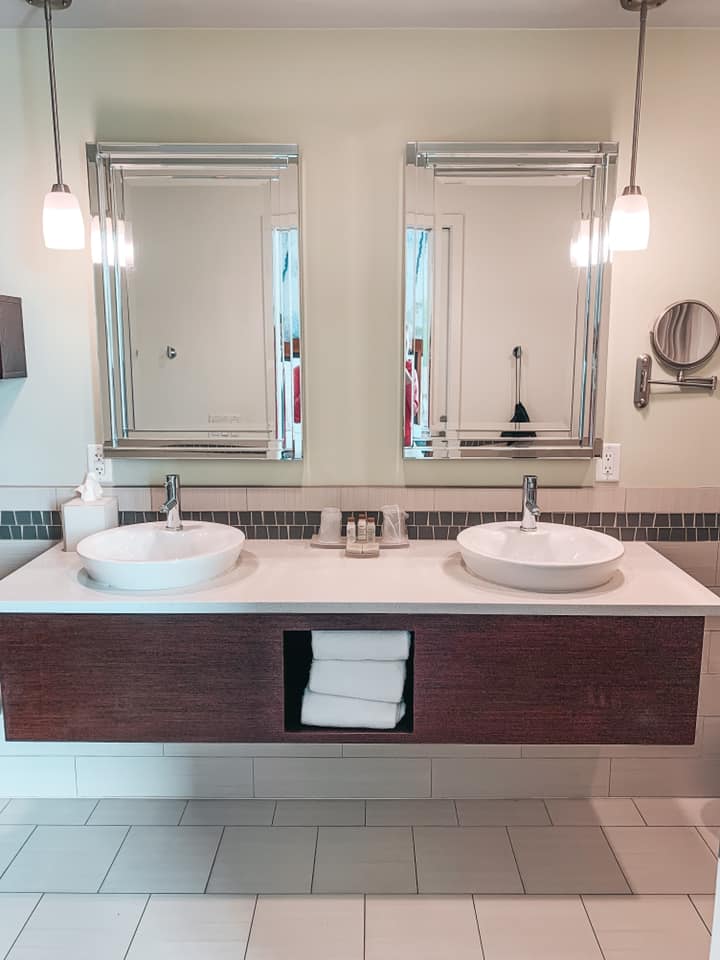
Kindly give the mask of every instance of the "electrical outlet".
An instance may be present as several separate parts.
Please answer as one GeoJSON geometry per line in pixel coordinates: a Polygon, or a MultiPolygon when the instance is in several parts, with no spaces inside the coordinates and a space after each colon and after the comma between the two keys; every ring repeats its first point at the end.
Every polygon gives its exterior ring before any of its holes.
{"type": "Polygon", "coordinates": [[[112,478],[111,465],[111,461],[105,459],[102,444],[93,444],[88,444],[87,451],[87,470],[95,473],[100,482],[109,482],[112,478]]]}
{"type": "Polygon", "coordinates": [[[596,480],[600,482],[618,482],[620,479],[621,445],[617,444],[605,443],[603,447],[602,455],[596,459],[596,480]]]}

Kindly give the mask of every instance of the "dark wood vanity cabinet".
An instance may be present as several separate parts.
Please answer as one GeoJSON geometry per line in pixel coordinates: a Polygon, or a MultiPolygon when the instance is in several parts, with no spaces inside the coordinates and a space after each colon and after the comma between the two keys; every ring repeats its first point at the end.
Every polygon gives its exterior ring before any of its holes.
{"type": "Polygon", "coordinates": [[[694,742],[704,623],[701,617],[644,617],[413,615],[214,615],[25,614],[0,616],[0,666],[6,734],[9,740],[213,742],[340,741],[400,741],[423,743],[603,743],[686,744],[694,742]],[[300,726],[298,707],[309,659],[311,629],[403,629],[412,631],[413,640],[407,692],[408,717],[396,732],[328,730],[300,726]]]}

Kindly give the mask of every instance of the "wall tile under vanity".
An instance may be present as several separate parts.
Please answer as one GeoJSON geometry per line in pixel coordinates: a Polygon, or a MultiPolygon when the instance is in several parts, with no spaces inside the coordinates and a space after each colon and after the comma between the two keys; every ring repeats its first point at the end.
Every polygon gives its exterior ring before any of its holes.
{"type": "Polygon", "coordinates": [[[607,796],[611,762],[606,759],[534,759],[480,760],[458,759],[433,759],[432,795],[439,798],[482,799],[506,799],[544,797],[582,797],[607,796]]]}
{"type": "Polygon", "coordinates": [[[74,797],[76,793],[75,768],[75,761],[73,757],[58,757],[2,756],[0,760],[0,781],[2,796],[17,797],[74,797]]]}
{"type": "Polygon", "coordinates": [[[77,796],[96,797],[173,797],[244,798],[253,796],[253,761],[248,758],[233,758],[231,762],[224,758],[188,757],[78,757],[77,762],[77,796]]]}
{"type": "Polygon", "coordinates": [[[701,676],[699,703],[699,714],[702,716],[711,716],[720,717],[720,675],[716,674],[705,674],[701,676]]]}
{"type": "Polygon", "coordinates": [[[716,630],[709,630],[706,634],[706,672],[713,674],[720,674],[720,631],[716,630]]]}
{"type": "Polygon", "coordinates": [[[504,758],[519,758],[521,754],[521,745],[484,744],[408,744],[396,743],[378,744],[343,744],[341,754],[345,757],[422,757],[504,758]]]}
{"type": "Polygon", "coordinates": [[[423,759],[258,759],[254,760],[255,796],[285,798],[429,798],[431,790],[431,761],[423,759]]]}
{"type": "Polygon", "coordinates": [[[251,743],[247,744],[235,743],[186,744],[180,743],[163,744],[164,756],[183,756],[187,757],[198,756],[231,757],[342,757],[342,745],[329,743],[300,744],[296,743],[251,743]]]}
{"type": "Polygon", "coordinates": [[[685,759],[611,759],[610,796],[668,796],[677,795],[682,784],[682,795],[694,797],[715,797],[720,795],[720,760],[716,761],[705,758],[689,758],[685,759]]]}
{"type": "Polygon", "coordinates": [[[710,716],[702,718],[702,755],[708,757],[720,757],[720,717],[715,717],[710,716]]]}

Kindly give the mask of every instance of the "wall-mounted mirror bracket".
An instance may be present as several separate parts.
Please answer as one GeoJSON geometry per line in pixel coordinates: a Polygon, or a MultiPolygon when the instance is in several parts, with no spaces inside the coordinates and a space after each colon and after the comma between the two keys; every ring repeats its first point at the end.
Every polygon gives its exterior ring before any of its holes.
{"type": "Polygon", "coordinates": [[[651,392],[651,386],[664,386],[684,388],[704,389],[713,392],[717,389],[718,376],[706,377],[688,377],[682,369],[678,371],[675,380],[652,380],[652,359],[650,355],[645,354],[638,357],[636,363],[634,394],[634,404],[639,409],[643,409],[648,406],[651,392]]]}

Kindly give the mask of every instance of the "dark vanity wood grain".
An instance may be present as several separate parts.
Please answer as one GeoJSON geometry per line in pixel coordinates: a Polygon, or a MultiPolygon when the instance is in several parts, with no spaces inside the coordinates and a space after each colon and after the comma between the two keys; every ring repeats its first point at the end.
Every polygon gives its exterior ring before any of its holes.
{"type": "Polygon", "coordinates": [[[603,617],[291,615],[29,615],[0,615],[0,668],[7,738],[17,740],[178,741],[182,742],[377,741],[488,743],[601,743],[688,744],[694,741],[704,622],[702,618],[603,617]],[[414,633],[410,732],[326,731],[286,723],[283,642],[312,629],[409,629],[414,633]]]}

